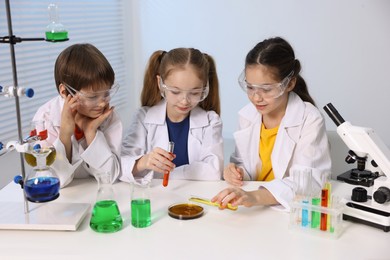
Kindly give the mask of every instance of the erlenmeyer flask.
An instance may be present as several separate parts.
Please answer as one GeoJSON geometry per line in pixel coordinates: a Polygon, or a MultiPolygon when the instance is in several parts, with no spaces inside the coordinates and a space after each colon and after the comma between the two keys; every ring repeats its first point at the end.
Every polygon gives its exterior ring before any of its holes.
{"type": "Polygon", "coordinates": [[[33,129],[30,133],[29,139],[31,143],[31,147],[24,155],[26,162],[33,168],[26,177],[24,181],[24,191],[27,199],[32,202],[46,202],[54,200],[59,197],[60,183],[59,179],[51,168],[50,165],[55,161],[56,154],[55,148],[46,141],[47,137],[47,130],[43,121],[32,122],[33,129]]]}
{"type": "Polygon", "coordinates": [[[95,176],[98,181],[98,188],[97,199],[93,209],[91,218],[90,222],[90,226],[94,231],[102,233],[110,233],[118,231],[122,228],[123,221],[120,213],[118,205],[115,199],[114,192],[111,182],[111,177],[109,172],[101,172],[95,176]]]}
{"type": "Polygon", "coordinates": [[[60,41],[64,41],[68,40],[68,33],[64,26],[64,25],[59,22],[58,7],[56,4],[49,4],[48,8],[50,21],[49,25],[46,28],[45,37],[46,35],[46,41],[50,41],[55,42],[60,41]]]}

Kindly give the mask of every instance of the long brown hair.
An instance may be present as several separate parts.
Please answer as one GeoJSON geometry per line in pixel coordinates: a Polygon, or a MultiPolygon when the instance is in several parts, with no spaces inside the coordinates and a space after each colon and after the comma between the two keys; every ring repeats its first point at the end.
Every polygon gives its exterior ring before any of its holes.
{"type": "Polygon", "coordinates": [[[267,39],[259,43],[247,54],[245,62],[245,67],[249,66],[259,64],[271,67],[273,68],[276,74],[275,76],[280,80],[284,79],[285,77],[293,71],[293,75],[296,79],[296,83],[293,91],[304,101],[311,102],[314,106],[315,104],[313,99],[310,95],[305,81],[300,74],[301,69],[301,65],[299,60],[295,58],[294,50],[289,43],[285,40],[279,37],[267,39]]]}
{"type": "Polygon", "coordinates": [[[182,69],[189,65],[191,65],[195,70],[200,80],[204,82],[204,87],[208,82],[209,86],[209,93],[205,100],[204,100],[198,104],[203,109],[207,111],[213,110],[220,115],[219,81],[218,80],[215,63],[213,59],[210,55],[201,52],[197,49],[191,48],[177,48],[167,52],[160,50],[153,53],[150,58],[145,72],[143,88],[141,94],[141,102],[142,106],[153,106],[160,102],[162,98],[158,86],[157,79],[157,75],[163,78],[167,78],[172,71],[179,68],[182,69]]]}

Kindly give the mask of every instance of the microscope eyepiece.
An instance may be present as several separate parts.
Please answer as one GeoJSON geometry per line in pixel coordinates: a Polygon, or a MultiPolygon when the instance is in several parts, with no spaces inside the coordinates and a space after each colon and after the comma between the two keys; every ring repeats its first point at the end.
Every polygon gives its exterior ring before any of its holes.
{"type": "Polygon", "coordinates": [[[337,126],[338,126],[345,122],[345,120],[343,118],[336,109],[331,103],[328,103],[327,105],[323,107],[323,108],[328,115],[333,121],[336,125],[337,126]]]}

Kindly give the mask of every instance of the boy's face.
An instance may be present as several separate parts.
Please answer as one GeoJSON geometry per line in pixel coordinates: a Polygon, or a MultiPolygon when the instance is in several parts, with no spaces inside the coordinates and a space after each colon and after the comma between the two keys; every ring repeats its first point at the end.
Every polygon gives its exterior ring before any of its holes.
{"type": "Polygon", "coordinates": [[[78,113],[91,118],[96,118],[100,116],[105,110],[105,109],[109,107],[109,102],[111,98],[116,92],[119,86],[115,84],[112,87],[108,86],[102,86],[99,91],[94,91],[92,87],[84,87],[79,91],[73,90],[70,86],[66,86],[68,92],[72,94],[72,96],[77,96],[78,100],[78,104],[77,109],[78,113]]]}

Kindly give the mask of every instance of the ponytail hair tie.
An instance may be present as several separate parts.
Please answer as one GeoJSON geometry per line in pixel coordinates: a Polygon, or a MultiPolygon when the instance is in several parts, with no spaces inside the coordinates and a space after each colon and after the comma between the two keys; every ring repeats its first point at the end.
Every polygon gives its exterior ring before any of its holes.
{"type": "Polygon", "coordinates": [[[163,57],[167,52],[166,51],[162,51],[159,57],[159,58],[160,63],[163,57]]]}

